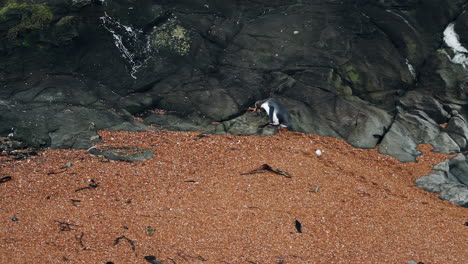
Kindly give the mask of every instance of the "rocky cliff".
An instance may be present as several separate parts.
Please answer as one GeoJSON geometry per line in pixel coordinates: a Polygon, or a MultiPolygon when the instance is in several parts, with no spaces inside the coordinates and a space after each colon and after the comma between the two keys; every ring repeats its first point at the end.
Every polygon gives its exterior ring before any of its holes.
{"type": "Polygon", "coordinates": [[[279,98],[290,110],[294,130],[341,138],[360,148],[379,148],[380,152],[392,155],[403,161],[413,161],[419,153],[416,149],[418,143],[431,143],[438,152],[451,153],[467,150],[467,78],[468,16],[464,11],[465,0],[392,1],[310,0],[255,0],[50,0],[0,0],[0,19],[0,136],[9,136],[30,145],[57,148],[89,148],[98,138],[96,131],[100,129],[145,130],[152,124],[177,130],[202,130],[208,133],[263,134],[275,133],[270,129],[259,130],[255,124],[264,120],[262,115],[244,112],[258,100],[273,96],[279,98]]]}

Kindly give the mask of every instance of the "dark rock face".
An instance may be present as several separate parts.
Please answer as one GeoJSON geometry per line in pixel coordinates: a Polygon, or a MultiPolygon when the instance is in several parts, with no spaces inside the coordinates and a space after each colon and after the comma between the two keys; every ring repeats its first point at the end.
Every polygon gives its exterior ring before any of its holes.
{"type": "Polygon", "coordinates": [[[286,1],[225,1],[151,0],[133,1],[39,0],[23,5],[21,0],[13,1],[0,0],[0,137],[13,133],[13,138],[29,145],[59,148],[89,148],[98,138],[95,130],[105,129],[143,130],[150,124],[177,130],[202,130],[208,133],[261,134],[275,133],[275,129],[258,129],[263,116],[245,112],[255,101],[270,97],[279,98],[290,111],[293,130],[342,138],[358,148],[374,148],[405,161],[414,161],[419,154],[415,147],[421,143],[432,143],[437,151],[449,153],[467,150],[468,130],[466,122],[466,65],[456,59],[457,52],[444,39],[444,31],[451,22],[462,46],[468,46],[468,28],[463,10],[467,0],[383,1],[290,0],[286,1]]]}

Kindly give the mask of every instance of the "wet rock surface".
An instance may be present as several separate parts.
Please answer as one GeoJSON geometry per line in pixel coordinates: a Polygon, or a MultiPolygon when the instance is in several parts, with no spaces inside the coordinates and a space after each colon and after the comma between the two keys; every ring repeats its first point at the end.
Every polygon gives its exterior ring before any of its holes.
{"type": "MultiPolygon", "coordinates": [[[[358,147],[373,148],[380,142],[389,128],[399,103],[425,112],[438,123],[448,118],[444,108],[464,108],[446,98],[454,94],[464,73],[434,48],[440,45],[440,35],[444,26],[456,19],[465,1],[439,1],[413,2],[402,5],[395,2],[376,3],[372,1],[340,2],[315,0],[304,2],[259,2],[209,1],[205,4],[185,1],[155,3],[151,1],[128,2],[124,1],[56,1],[45,3],[39,1],[34,5],[43,6],[54,15],[54,19],[38,30],[19,32],[14,39],[3,38],[2,61],[0,67],[3,86],[0,95],[3,116],[8,122],[1,122],[0,132],[4,134],[14,128],[18,131],[14,136],[28,144],[61,148],[89,147],[93,143],[86,130],[90,121],[100,128],[110,128],[116,125],[104,120],[92,120],[87,114],[54,117],[66,109],[52,105],[62,104],[91,109],[100,115],[119,114],[125,111],[133,115],[139,115],[156,108],[174,112],[173,116],[181,120],[200,119],[205,121],[192,126],[167,125],[170,129],[201,130],[212,122],[223,122],[237,117],[257,100],[273,96],[290,100],[291,114],[296,130],[343,138],[358,147]],[[412,99],[424,94],[427,99],[411,105],[404,98],[406,93],[412,93],[412,99]],[[71,138],[57,130],[80,131],[71,138]],[[25,105],[33,114],[24,114],[18,105],[25,105]],[[40,122],[20,122],[29,118],[40,122]],[[430,16],[433,23],[426,23],[430,16]]],[[[3,17],[11,23],[2,23],[0,34],[7,34],[14,23],[21,25],[11,8],[5,4],[3,17]]],[[[232,130],[239,134],[251,134],[253,129],[245,127],[232,130]]],[[[142,125],[130,122],[123,129],[141,129],[142,125]]],[[[111,117],[117,123],[125,122],[124,118],[111,117]]],[[[459,139],[457,143],[464,147],[463,140],[459,139]]],[[[457,30],[464,30],[462,22],[457,30]]],[[[406,155],[414,156],[411,150],[406,155]]]]}

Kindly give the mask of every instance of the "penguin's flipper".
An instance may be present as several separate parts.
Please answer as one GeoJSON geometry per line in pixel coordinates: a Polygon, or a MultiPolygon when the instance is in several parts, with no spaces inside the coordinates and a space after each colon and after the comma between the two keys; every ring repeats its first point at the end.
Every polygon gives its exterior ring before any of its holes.
{"type": "Polygon", "coordinates": [[[290,121],[288,117],[288,116],[281,115],[277,118],[279,118],[279,122],[281,126],[286,128],[290,129],[291,126],[290,121]]]}

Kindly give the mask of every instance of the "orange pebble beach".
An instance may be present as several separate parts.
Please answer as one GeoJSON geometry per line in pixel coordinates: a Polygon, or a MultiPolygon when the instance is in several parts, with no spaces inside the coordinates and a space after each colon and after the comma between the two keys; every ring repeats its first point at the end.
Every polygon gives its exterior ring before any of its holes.
{"type": "Polygon", "coordinates": [[[139,162],[110,161],[81,150],[46,149],[26,159],[9,161],[9,156],[0,156],[0,177],[11,177],[10,181],[0,183],[0,263],[152,263],[195,263],[406,263],[413,261],[428,264],[467,263],[468,210],[439,199],[437,195],[415,187],[414,180],[429,173],[432,167],[451,156],[432,152],[431,146],[421,145],[422,156],[414,163],[401,163],[392,157],[380,154],[374,149],[357,149],[338,139],[285,131],[269,137],[220,135],[206,135],[194,132],[149,131],[143,132],[117,132],[101,131],[102,143],[97,144],[99,148],[126,147],[150,148],[155,154],[152,159],[139,162]],[[287,173],[291,178],[269,171],[247,174],[264,164],[287,173]]]}

